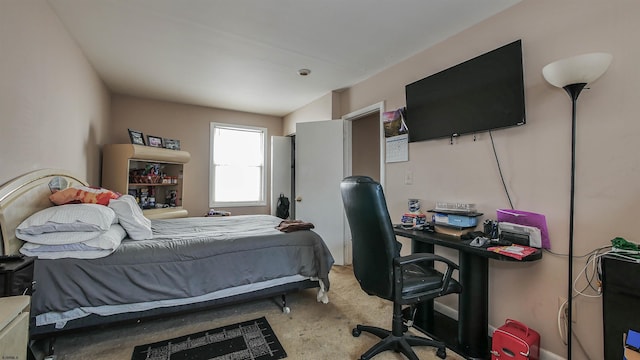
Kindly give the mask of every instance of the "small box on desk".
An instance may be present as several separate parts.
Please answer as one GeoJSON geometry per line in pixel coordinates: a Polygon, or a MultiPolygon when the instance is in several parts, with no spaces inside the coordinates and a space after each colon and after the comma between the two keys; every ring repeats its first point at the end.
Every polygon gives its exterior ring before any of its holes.
{"type": "Polygon", "coordinates": [[[467,212],[448,210],[440,210],[436,208],[428,211],[434,213],[432,216],[436,232],[452,236],[460,237],[474,231],[477,225],[477,218],[484,214],[473,211],[474,212],[467,212]]]}
{"type": "Polygon", "coordinates": [[[34,266],[34,258],[25,256],[19,259],[13,259],[9,261],[4,261],[0,259],[0,297],[23,295],[31,295],[32,291],[32,286],[34,266]]]}
{"type": "Polygon", "coordinates": [[[422,214],[410,213],[406,213],[402,215],[401,221],[402,225],[407,226],[411,226],[415,227],[417,226],[424,225],[426,222],[426,215],[422,214]]]}
{"type": "Polygon", "coordinates": [[[460,237],[464,235],[468,234],[474,231],[476,227],[457,227],[445,225],[436,225],[438,224],[434,225],[434,230],[435,232],[451,236],[460,237]]]}
{"type": "Polygon", "coordinates": [[[453,226],[454,227],[464,228],[477,227],[477,218],[484,214],[473,211],[465,212],[460,211],[456,211],[440,210],[436,208],[428,211],[434,213],[433,218],[433,222],[437,225],[453,226]]]}
{"type": "Polygon", "coordinates": [[[475,216],[458,215],[454,214],[439,213],[435,213],[434,218],[434,222],[437,224],[447,225],[461,227],[475,227],[477,224],[477,217],[475,216]]]}

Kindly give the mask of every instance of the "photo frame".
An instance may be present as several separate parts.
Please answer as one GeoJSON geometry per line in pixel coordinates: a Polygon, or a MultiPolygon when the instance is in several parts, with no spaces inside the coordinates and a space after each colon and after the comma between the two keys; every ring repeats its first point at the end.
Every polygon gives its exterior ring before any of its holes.
{"type": "Polygon", "coordinates": [[[163,146],[163,138],[150,135],[147,135],[147,138],[148,146],[162,148],[163,146]]]}
{"type": "Polygon", "coordinates": [[[178,150],[180,150],[180,140],[163,138],[164,147],[167,149],[178,150]]]}
{"type": "Polygon", "coordinates": [[[139,131],[128,129],[129,136],[132,144],[141,145],[146,145],[143,133],[139,131]]]}

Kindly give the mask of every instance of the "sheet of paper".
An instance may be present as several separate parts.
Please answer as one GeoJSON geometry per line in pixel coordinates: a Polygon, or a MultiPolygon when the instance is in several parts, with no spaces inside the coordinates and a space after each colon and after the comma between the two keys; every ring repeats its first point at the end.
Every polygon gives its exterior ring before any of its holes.
{"type": "Polygon", "coordinates": [[[386,138],[386,163],[395,162],[399,162],[408,161],[408,134],[404,134],[386,138]]]}

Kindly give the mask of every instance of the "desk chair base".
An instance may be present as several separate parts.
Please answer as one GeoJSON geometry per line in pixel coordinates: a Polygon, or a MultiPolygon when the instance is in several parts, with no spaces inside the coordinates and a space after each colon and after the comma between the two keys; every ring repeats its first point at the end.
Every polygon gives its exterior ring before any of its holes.
{"type": "Polygon", "coordinates": [[[360,360],[368,360],[380,353],[388,350],[392,350],[403,353],[409,360],[420,360],[410,346],[430,346],[438,348],[436,355],[442,359],[446,359],[446,348],[445,343],[429,339],[407,334],[403,334],[399,336],[393,335],[392,331],[376,327],[363,325],[357,325],[352,331],[353,337],[359,337],[362,331],[370,333],[383,340],[372,347],[360,357],[360,360]]]}

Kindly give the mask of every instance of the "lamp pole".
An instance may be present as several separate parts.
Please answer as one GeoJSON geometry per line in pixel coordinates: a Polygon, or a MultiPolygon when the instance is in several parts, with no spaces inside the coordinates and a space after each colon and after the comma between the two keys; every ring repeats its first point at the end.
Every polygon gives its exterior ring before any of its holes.
{"type": "Polygon", "coordinates": [[[570,96],[572,104],[572,130],[571,153],[571,176],[570,199],[569,230],[568,269],[568,284],[567,307],[567,340],[568,344],[567,351],[567,359],[571,360],[572,338],[572,310],[573,288],[573,249],[574,227],[575,192],[575,174],[576,120],[576,108],[577,99],[580,93],[586,85],[586,83],[578,83],[565,86],[564,89],[570,96]]]}
{"type": "Polygon", "coordinates": [[[572,102],[572,130],[571,153],[571,178],[570,201],[569,228],[568,273],[567,317],[565,320],[567,324],[567,358],[571,360],[572,338],[572,310],[573,288],[573,250],[575,194],[576,116],[576,104],[578,96],[587,84],[599,78],[608,68],[612,59],[612,55],[607,53],[590,53],[555,61],[546,65],[542,70],[543,76],[550,84],[563,89],[569,94],[572,102]]]}

